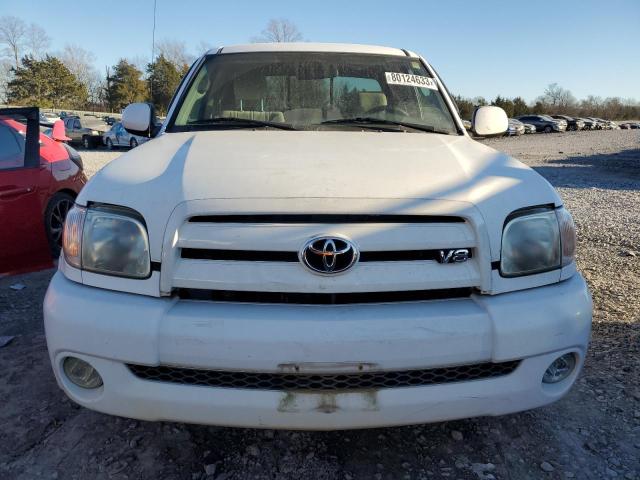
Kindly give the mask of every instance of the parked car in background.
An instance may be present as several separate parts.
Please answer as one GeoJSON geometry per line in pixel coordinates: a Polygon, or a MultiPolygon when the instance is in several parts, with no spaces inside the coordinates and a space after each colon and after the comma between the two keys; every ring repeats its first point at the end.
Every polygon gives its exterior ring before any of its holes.
{"type": "Polygon", "coordinates": [[[595,130],[595,128],[596,122],[588,118],[579,117],[575,117],[577,121],[578,120],[582,121],[584,125],[582,130],[595,130]]]}
{"type": "Polygon", "coordinates": [[[20,108],[16,109],[0,109],[0,216],[2,223],[0,238],[0,276],[50,267],[53,259],[59,256],[62,243],[63,224],[68,210],[73,206],[75,198],[86,182],[80,155],[71,147],[63,143],[65,138],[62,122],[52,128],[56,131],[53,139],[39,132],[39,116],[37,108],[20,108]]]}
{"type": "Polygon", "coordinates": [[[523,123],[516,119],[509,118],[508,123],[508,129],[505,135],[508,136],[519,136],[525,134],[525,127],[523,123]]]}
{"type": "Polygon", "coordinates": [[[134,148],[143,143],[149,140],[149,138],[130,134],[130,133],[125,130],[121,122],[116,122],[108,132],[103,135],[103,144],[110,150],[117,147],[125,147],[134,148]]]}
{"type": "Polygon", "coordinates": [[[601,130],[605,128],[604,123],[603,121],[598,119],[594,117],[588,117],[586,118],[592,122],[593,122],[592,127],[593,130],[601,130]]]}
{"type": "Polygon", "coordinates": [[[60,119],[58,116],[52,113],[45,113],[41,112],[39,116],[39,122],[41,126],[49,127],[53,127],[53,124],[60,119]]]}
{"type": "Polygon", "coordinates": [[[535,125],[528,123],[523,123],[523,124],[525,128],[525,134],[529,134],[536,133],[536,129],[535,125]]]}
{"type": "Polygon", "coordinates": [[[557,120],[545,115],[524,115],[516,117],[516,119],[524,123],[528,123],[534,125],[537,132],[551,133],[552,132],[562,132],[566,130],[566,121],[557,120]]]}
{"type": "Polygon", "coordinates": [[[640,123],[632,122],[626,122],[621,124],[618,126],[622,129],[640,129],[640,123]]]}
{"type": "Polygon", "coordinates": [[[584,121],[580,120],[580,119],[564,115],[552,115],[551,117],[557,120],[564,120],[567,124],[567,130],[574,131],[583,130],[585,125],[584,121]]]}
{"type": "MultiPolygon", "coordinates": [[[[578,377],[587,353],[593,308],[587,285],[576,267],[574,222],[551,184],[529,166],[470,138],[443,83],[427,62],[411,51],[385,47],[304,43],[238,45],[211,50],[194,63],[169,108],[170,116],[160,129],[155,127],[153,107],[145,102],[126,106],[121,123],[133,134],[157,137],[143,147],[126,152],[97,173],[78,197],[65,225],[64,253],[44,299],[44,321],[50,362],[59,385],[74,402],[101,412],[140,419],[268,428],[334,430],[435,422],[471,416],[500,415],[545,405],[564,397],[578,377]]],[[[509,125],[503,109],[484,105],[473,112],[472,129],[480,137],[502,136],[509,125]]]]}
{"type": "Polygon", "coordinates": [[[601,129],[608,130],[612,129],[611,125],[609,121],[601,118],[596,117],[595,120],[601,125],[601,129]]]}
{"type": "Polygon", "coordinates": [[[117,119],[115,117],[111,116],[103,116],[102,118],[107,125],[112,126],[116,123],[117,119]]]}
{"type": "Polygon", "coordinates": [[[86,149],[94,148],[102,144],[102,135],[110,129],[103,121],[93,118],[86,117],[82,118],[76,116],[70,117],[64,119],[66,135],[71,138],[71,143],[82,145],[86,149]]]}

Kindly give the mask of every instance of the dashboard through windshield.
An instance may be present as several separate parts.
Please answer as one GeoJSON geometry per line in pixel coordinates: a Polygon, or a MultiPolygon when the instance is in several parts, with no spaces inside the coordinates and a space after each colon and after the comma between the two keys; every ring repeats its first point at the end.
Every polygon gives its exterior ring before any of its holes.
{"type": "Polygon", "coordinates": [[[271,127],[292,130],[308,130],[323,129],[340,130],[365,126],[373,128],[398,128],[407,131],[457,134],[458,129],[437,84],[421,61],[417,58],[367,54],[311,52],[257,52],[214,55],[209,55],[201,65],[179,101],[168,131],[182,131],[206,129],[271,127]]]}

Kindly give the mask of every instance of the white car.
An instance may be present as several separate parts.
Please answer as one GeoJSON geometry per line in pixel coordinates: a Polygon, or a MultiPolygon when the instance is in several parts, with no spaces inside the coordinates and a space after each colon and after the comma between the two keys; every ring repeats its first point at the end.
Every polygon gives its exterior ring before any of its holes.
{"type": "MultiPolygon", "coordinates": [[[[156,133],[151,106],[133,103],[124,110],[123,123],[130,133],[155,136],[154,140],[126,153],[98,172],[82,191],[66,220],[63,253],[44,302],[47,345],[57,382],[72,400],[90,409],[131,418],[246,427],[331,430],[413,424],[484,415],[500,415],[550,404],[567,393],[582,368],[590,335],[592,302],[584,280],[576,270],[574,224],[557,193],[544,178],[523,164],[470,138],[443,83],[425,59],[407,50],[363,45],[284,43],[231,46],[212,51],[195,62],[176,93],[163,126],[156,133]]],[[[480,136],[502,135],[508,127],[505,112],[496,107],[482,107],[473,115],[473,131],[480,136]]]]}
{"type": "Polygon", "coordinates": [[[144,136],[133,135],[125,130],[121,122],[117,122],[112,125],[111,129],[103,134],[102,139],[103,144],[110,150],[119,147],[123,147],[134,148],[143,143],[144,143],[150,139],[144,136]]]}

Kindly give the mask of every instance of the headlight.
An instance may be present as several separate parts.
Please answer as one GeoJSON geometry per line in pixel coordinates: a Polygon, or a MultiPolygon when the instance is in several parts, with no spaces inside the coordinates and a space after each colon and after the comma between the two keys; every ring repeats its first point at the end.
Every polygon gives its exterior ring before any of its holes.
{"type": "Polygon", "coordinates": [[[148,235],[141,218],[137,213],[127,209],[116,207],[85,208],[76,206],[69,213],[65,225],[63,245],[65,258],[68,263],[77,268],[98,273],[133,278],[147,278],[150,273],[150,261],[148,235]]]}
{"type": "MultiPolygon", "coordinates": [[[[534,210],[518,212],[509,216],[503,230],[502,241],[500,271],[502,276],[513,277],[544,272],[562,267],[562,251],[559,218],[554,210],[534,210]]],[[[564,229],[569,230],[568,222],[563,220],[564,229]]]]}
{"type": "Polygon", "coordinates": [[[503,230],[501,260],[501,275],[509,277],[518,276],[551,270],[560,266],[560,237],[557,219],[554,210],[517,216],[508,221],[503,230]]]}

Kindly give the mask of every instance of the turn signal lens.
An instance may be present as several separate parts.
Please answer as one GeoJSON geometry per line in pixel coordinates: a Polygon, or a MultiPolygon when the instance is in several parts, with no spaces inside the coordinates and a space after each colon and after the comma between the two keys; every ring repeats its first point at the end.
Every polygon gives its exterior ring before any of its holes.
{"type": "Polygon", "coordinates": [[[63,233],[63,250],[66,262],[70,265],[77,268],[81,268],[81,242],[84,222],[86,214],[86,208],[75,205],[68,213],[65,221],[63,233]]]}
{"type": "Polygon", "coordinates": [[[563,267],[573,262],[575,258],[576,246],[576,231],[573,219],[570,213],[564,208],[560,208],[556,210],[556,214],[559,226],[562,251],[562,265],[563,267]]]}

